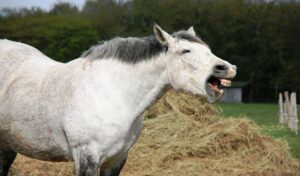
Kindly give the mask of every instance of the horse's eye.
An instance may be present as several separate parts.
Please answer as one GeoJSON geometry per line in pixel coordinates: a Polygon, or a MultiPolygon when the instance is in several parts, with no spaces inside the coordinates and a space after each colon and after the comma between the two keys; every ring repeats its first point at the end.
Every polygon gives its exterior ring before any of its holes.
{"type": "Polygon", "coordinates": [[[188,53],[190,53],[190,50],[185,49],[181,51],[181,54],[188,53]]]}

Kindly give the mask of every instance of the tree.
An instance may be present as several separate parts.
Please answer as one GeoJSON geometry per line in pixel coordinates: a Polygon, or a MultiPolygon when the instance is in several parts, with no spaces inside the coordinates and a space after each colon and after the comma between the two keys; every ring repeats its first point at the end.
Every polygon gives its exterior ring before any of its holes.
{"type": "Polygon", "coordinates": [[[91,28],[89,24],[86,20],[82,18],[66,16],[57,15],[55,16],[48,16],[36,18],[35,16],[30,16],[23,18],[7,18],[1,21],[0,26],[0,35],[8,39],[22,42],[36,47],[50,57],[54,59],[59,61],[66,62],[77,57],[79,57],[82,52],[90,47],[92,43],[96,43],[97,38],[95,30],[91,28]]]}
{"type": "Polygon", "coordinates": [[[51,14],[60,15],[74,15],[79,14],[79,11],[77,7],[76,6],[69,3],[64,2],[60,2],[62,3],[55,4],[53,8],[51,9],[49,13],[51,14]]]}

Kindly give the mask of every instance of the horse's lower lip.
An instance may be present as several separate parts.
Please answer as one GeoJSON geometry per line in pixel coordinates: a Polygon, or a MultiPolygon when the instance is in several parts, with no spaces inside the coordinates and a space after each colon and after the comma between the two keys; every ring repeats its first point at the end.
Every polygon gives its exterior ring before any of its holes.
{"type": "Polygon", "coordinates": [[[210,88],[209,89],[209,85],[207,89],[206,92],[207,90],[207,95],[208,101],[212,103],[219,100],[220,99],[221,99],[224,94],[224,90],[220,89],[214,90],[210,88]]]}
{"type": "Polygon", "coordinates": [[[207,84],[210,90],[216,94],[217,94],[216,98],[217,96],[217,99],[223,95],[224,94],[224,90],[219,88],[218,86],[213,86],[212,84],[208,83],[207,84]]]}

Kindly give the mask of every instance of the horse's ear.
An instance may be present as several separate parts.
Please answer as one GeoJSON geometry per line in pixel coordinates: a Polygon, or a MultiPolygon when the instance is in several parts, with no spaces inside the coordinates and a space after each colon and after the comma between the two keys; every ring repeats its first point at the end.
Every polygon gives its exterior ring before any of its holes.
{"type": "Polygon", "coordinates": [[[167,31],[162,30],[160,26],[156,24],[154,24],[153,29],[155,36],[157,39],[162,45],[169,46],[173,41],[174,40],[172,36],[166,32],[167,31]]]}
{"type": "Polygon", "coordinates": [[[196,36],[196,31],[195,33],[194,29],[192,25],[187,31],[190,35],[196,36]]]}

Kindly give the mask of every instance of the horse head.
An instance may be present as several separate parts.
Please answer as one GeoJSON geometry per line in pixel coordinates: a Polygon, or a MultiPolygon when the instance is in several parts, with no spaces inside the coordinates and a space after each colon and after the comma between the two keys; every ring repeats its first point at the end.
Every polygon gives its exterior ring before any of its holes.
{"type": "Polygon", "coordinates": [[[178,90],[182,90],[190,92],[194,94],[202,95],[206,97],[208,101],[213,102],[221,98],[224,92],[220,87],[221,84],[227,87],[231,85],[231,81],[235,76],[237,67],[224,60],[221,59],[212,53],[211,49],[199,37],[198,38],[192,26],[186,31],[180,31],[171,35],[162,29],[156,24],[155,24],[153,28],[155,36],[160,43],[168,48],[166,55],[168,55],[168,62],[166,67],[169,81],[172,87],[178,90]]]}

